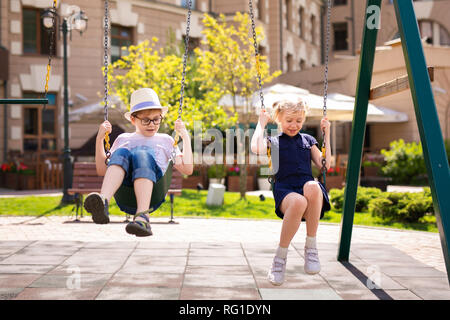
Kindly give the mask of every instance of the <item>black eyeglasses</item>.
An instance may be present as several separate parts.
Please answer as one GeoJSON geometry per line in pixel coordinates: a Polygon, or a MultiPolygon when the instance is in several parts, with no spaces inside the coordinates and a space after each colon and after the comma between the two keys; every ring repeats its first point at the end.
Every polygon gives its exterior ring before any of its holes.
{"type": "Polygon", "coordinates": [[[162,117],[163,116],[159,116],[159,117],[154,119],[144,118],[140,118],[136,116],[132,116],[140,120],[142,125],[147,126],[151,124],[149,123],[153,123],[155,125],[159,125],[161,123],[162,117]]]}

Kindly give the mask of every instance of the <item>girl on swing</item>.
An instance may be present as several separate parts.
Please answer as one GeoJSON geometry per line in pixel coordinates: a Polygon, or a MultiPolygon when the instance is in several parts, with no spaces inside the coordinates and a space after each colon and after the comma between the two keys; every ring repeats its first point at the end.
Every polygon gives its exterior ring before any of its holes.
{"type": "MultiPolygon", "coordinates": [[[[84,203],[84,207],[92,216],[93,221],[98,224],[104,224],[109,223],[108,205],[112,197],[122,184],[134,187],[137,204],[137,209],[129,208],[118,203],[119,208],[126,213],[135,215],[134,220],[126,225],[126,231],[137,236],[148,236],[152,235],[149,219],[149,214],[145,213],[149,208],[154,183],[164,175],[173,152],[175,152],[174,167],[183,174],[190,175],[193,171],[193,161],[190,137],[181,119],[176,120],[175,129],[183,141],[183,154],[179,150],[178,146],[174,147],[174,140],[170,135],[158,133],[161,122],[168,109],[160,104],[157,94],[151,88],[143,88],[135,91],[131,94],[130,105],[130,111],[123,114],[137,129],[132,133],[124,133],[118,136],[111,147],[111,157],[108,165],[105,164],[106,156],[103,143],[106,132],[110,133],[112,129],[110,122],[104,121],[100,126],[97,136],[95,158],[98,175],[104,176],[100,193],[92,193],[87,196],[84,203]]],[[[155,211],[164,200],[154,207],[155,211]]]]}
{"type": "MultiPolygon", "coordinates": [[[[317,274],[320,270],[320,265],[316,243],[316,236],[319,220],[323,216],[324,212],[330,209],[330,205],[327,192],[322,184],[313,179],[311,167],[311,159],[317,167],[321,168],[322,153],[318,148],[318,144],[315,138],[307,134],[299,133],[305,120],[307,106],[304,101],[300,100],[296,102],[282,101],[274,104],[274,118],[282,132],[277,136],[264,138],[264,128],[272,117],[262,108],[259,118],[258,124],[252,139],[251,146],[252,152],[263,155],[267,150],[268,143],[272,151],[271,156],[274,167],[275,182],[273,188],[276,215],[283,220],[279,244],[270,270],[268,274],[268,280],[274,285],[281,285],[284,281],[289,244],[295,235],[303,218],[306,222],[306,229],[307,233],[304,252],[304,269],[307,274],[317,274]]],[[[329,169],[331,156],[330,147],[330,122],[324,117],[319,125],[325,134],[326,156],[326,168],[329,169]]]]}

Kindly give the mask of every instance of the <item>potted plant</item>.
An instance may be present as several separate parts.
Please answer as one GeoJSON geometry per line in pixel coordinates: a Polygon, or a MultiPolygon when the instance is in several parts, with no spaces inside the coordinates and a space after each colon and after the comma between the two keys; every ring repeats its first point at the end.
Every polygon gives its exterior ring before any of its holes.
{"type": "Polygon", "coordinates": [[[271,185],[269,181],[268,180],[270,169],[268,166],[261,166],[258,170],[258,186],[259,190],[271,190],[271,185]]]}
{"type": "MultiPolygon", "coordinates": [[[[239,192],[240,190],[239,184],[240,182],[240,170],[239,166],[235,165],[228,168],[227,173],[227,190],[233,192],[239,192]]],[[[251,175],[247,175],[246,188],[246,190],[253,190],[254,177],[251,175]]]]}
{"type": "Polygon", "coordinates": [[[225,165],[215,164],[217,165],[211,165],[208,169],[207,173],[209,180],[209,184],[214,183],[220,184],[224,184],[225,183],[226,171],[225,165]]]}
{"type": "Polygon", "coordinates": [[[19,188],[23,190],[28,190],[35,189],[36,181],[36,172],[21,162],[18,167],[19,188]]]}
{"type": "Polygon", "coordinates": [[[369,176],[374,177],[372,176],[377,176],[381,165],[379,162],[373,161],[364,161],[362,164],[364,175],[364,176],[368,177],[369,176]]]}
{"type": "Polygon", "coordinates": [[[333,188],[337,188],[339,189],[343,187],[344,185],[344,175],[341,174],[341,170],[340,167],[329,167],[331,168],[327,171],[326,182],[325,180],[326,184],[327,191],[328,191],[333,188]]]}
{"type": "Polygon", "coordinates": [[[194,168],[192,175],[183,177],[183,185],[182,183],[183,188],[192,189],[197,189],[200,183],[201,184],[203,188],[203,177],[202,177],[200,168],[196,167],[198,168],[194,168]]]}
{"type": "Polygon", "coordinates": [[[7,163],[2,165],[2,170],[4,174],[4,186],[9,189],[19,190],[19,178],[16,165],[12,162],[11,163],[7,163]]]}

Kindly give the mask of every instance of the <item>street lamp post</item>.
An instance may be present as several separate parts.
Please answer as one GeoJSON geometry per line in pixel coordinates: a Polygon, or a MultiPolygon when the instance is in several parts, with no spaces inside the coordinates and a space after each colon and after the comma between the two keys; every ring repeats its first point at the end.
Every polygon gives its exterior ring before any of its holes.
{"type": "MultiPolygon", "coordinates": [[[[68,95],[68,78],[67,55],[67,34],[73,30],[77,30],[81,33],[87,29],[87,21],[88,19],[84,12],[77,6],[70,6],[68,9],[69,15],[62,18],[62,23],[59,29],[62,31],[63,39],[63,67],[64,89],[64,113],[63,117],[64,125],[64,139],[63,162],[64,179],[63,184],[63,197],[61,201],[63,203],[69,203],[73,202],[73,196],[69,195],[68,190],[72,185],[72,177],[73,177],[69,143],[69,125],[68,108],[69,104],[68,95]]],[[[53,18],[60,17],[54,9],[46,9],[42,16],[44,26],[50,30],[53,26],[53,18]]]]}

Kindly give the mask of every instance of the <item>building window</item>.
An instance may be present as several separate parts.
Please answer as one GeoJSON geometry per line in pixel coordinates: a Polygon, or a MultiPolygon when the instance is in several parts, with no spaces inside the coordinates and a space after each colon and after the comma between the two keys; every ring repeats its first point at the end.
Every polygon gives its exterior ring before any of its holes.
{"type": "MultiPolygon", "coordinates": [[[[188,48],[188,56],[190,56],[190,57],[194,55],[194,50],[199,47],[200,47],[200,42],[201,42],[200,38],[192,37],[190,35],[189,39],[188,48]]],[[[183,35],[183,49],[184,47],[185,41],[186,37],[187,36],[183,35]]]]}
{"type": "MultiPolygon", "coordinates": [[[[37,54],[48,55],[50,50],[50,38],[51,34],[43,25],[41,17],[42,10],[34,8],[23,8],[22,12],[23,46],[23,50],[24,54],[37,54]]],[[[53,40],[55,45],[53,46],[52,55],[56,55],[56,32],[53,40]]]]}
{"type": "MultiPolygon", "coordinates": [[[[181,6],[185,8],[188,8],[189,2],[189,0],[182,0],[181,2],[181,6]]],[[[191,5],[191,9],[196,9],[196,0],[192,0],[191,5]]]]}
{"type": "Polygon", "coordinates": [[[286,23],[286,29],[288,30],[292,30],[292,0],[287,0],[285,1],[286,13],[286,17],[285,15],[286,23]]]}
{"type": "Polygon", "coordinates": [[[449,35],[446,29],[442,26],[436,22],[424,20],[419,21],[419,26],[421,38],[425,38],[427,43],[433,45],[437,45],[450,46],[450,40],[449,35]]]}
{"type": "Polygon", "coordinates": [[[293,61],[293,55],[291,54],[287,54],[286,58],[287,66],[287,72],[292,72],[294,68],[293,61]]]}
{"type": "Polygon", "coordinates": [[[306,68],[306,61],[304,59],[300,59],[300,64],[299,62],[300,70],[305,70],[306,68]]]}
{"type": "Polygon", "coordinates": [[[334,0],[333,2],[333,6],[346,5],[347,5],[347,0],[334,0]]]}
{"type": "Polygon", "coordinates": [[[333,25],[334,39],[334,50],[338,51],[341,50],[348,50],[348,42],[347,38],[348,36],[347,23],[343,22],[345,23],[334,23],[333,25]]]}
{"type": "Polygon", "coordinates": [[[127,55],[128,51],[127,47],[133,44],[133,29],[129,27],[125,27],[116,25],[111,25],[111,62],[114,62],[118,60],[123,56],[127,55]]]}
{"type": "Polygon", "coordinates": [[[257,4],[258,12],[258,19],[262,21],[265,21],[265,0],[259,0],[257,4]]]}
{"type": "Polygon", "coordinates": [[[316,18],[313,14],[311,17],[311,43],[315,44],[316,42],[316,18]]]}
{"type": "Polygon", "coordinates": [[[441,26],[440,25],[439,32],[439,39],[440,45],[450,46],[450,38],[449,34],[445,28],[441,26]]]}
{"type": "MultiPolygon", "coordinates": [[[[39,105],[23,105],[24,113],[23,111],[24,117],[23,123],[24,135],[23,146],[24,152],[30,151],[35,152],[48,151],[52,151],[56,150],[56,114],[57,110],[56,105],[56,94],[48,93],[49,103],[44,110],[43,106],[39,105]]],[[[39,95],[35,93],[24,93],[24,98],[37,98],[39,95]]]]}
{"type": "Polygon", "coordinates": [[[305,14],[304,9],[302,6],[300,6],[299,11],[299,36],[302,38],[304,38],[304,18],[305,14]]]}

